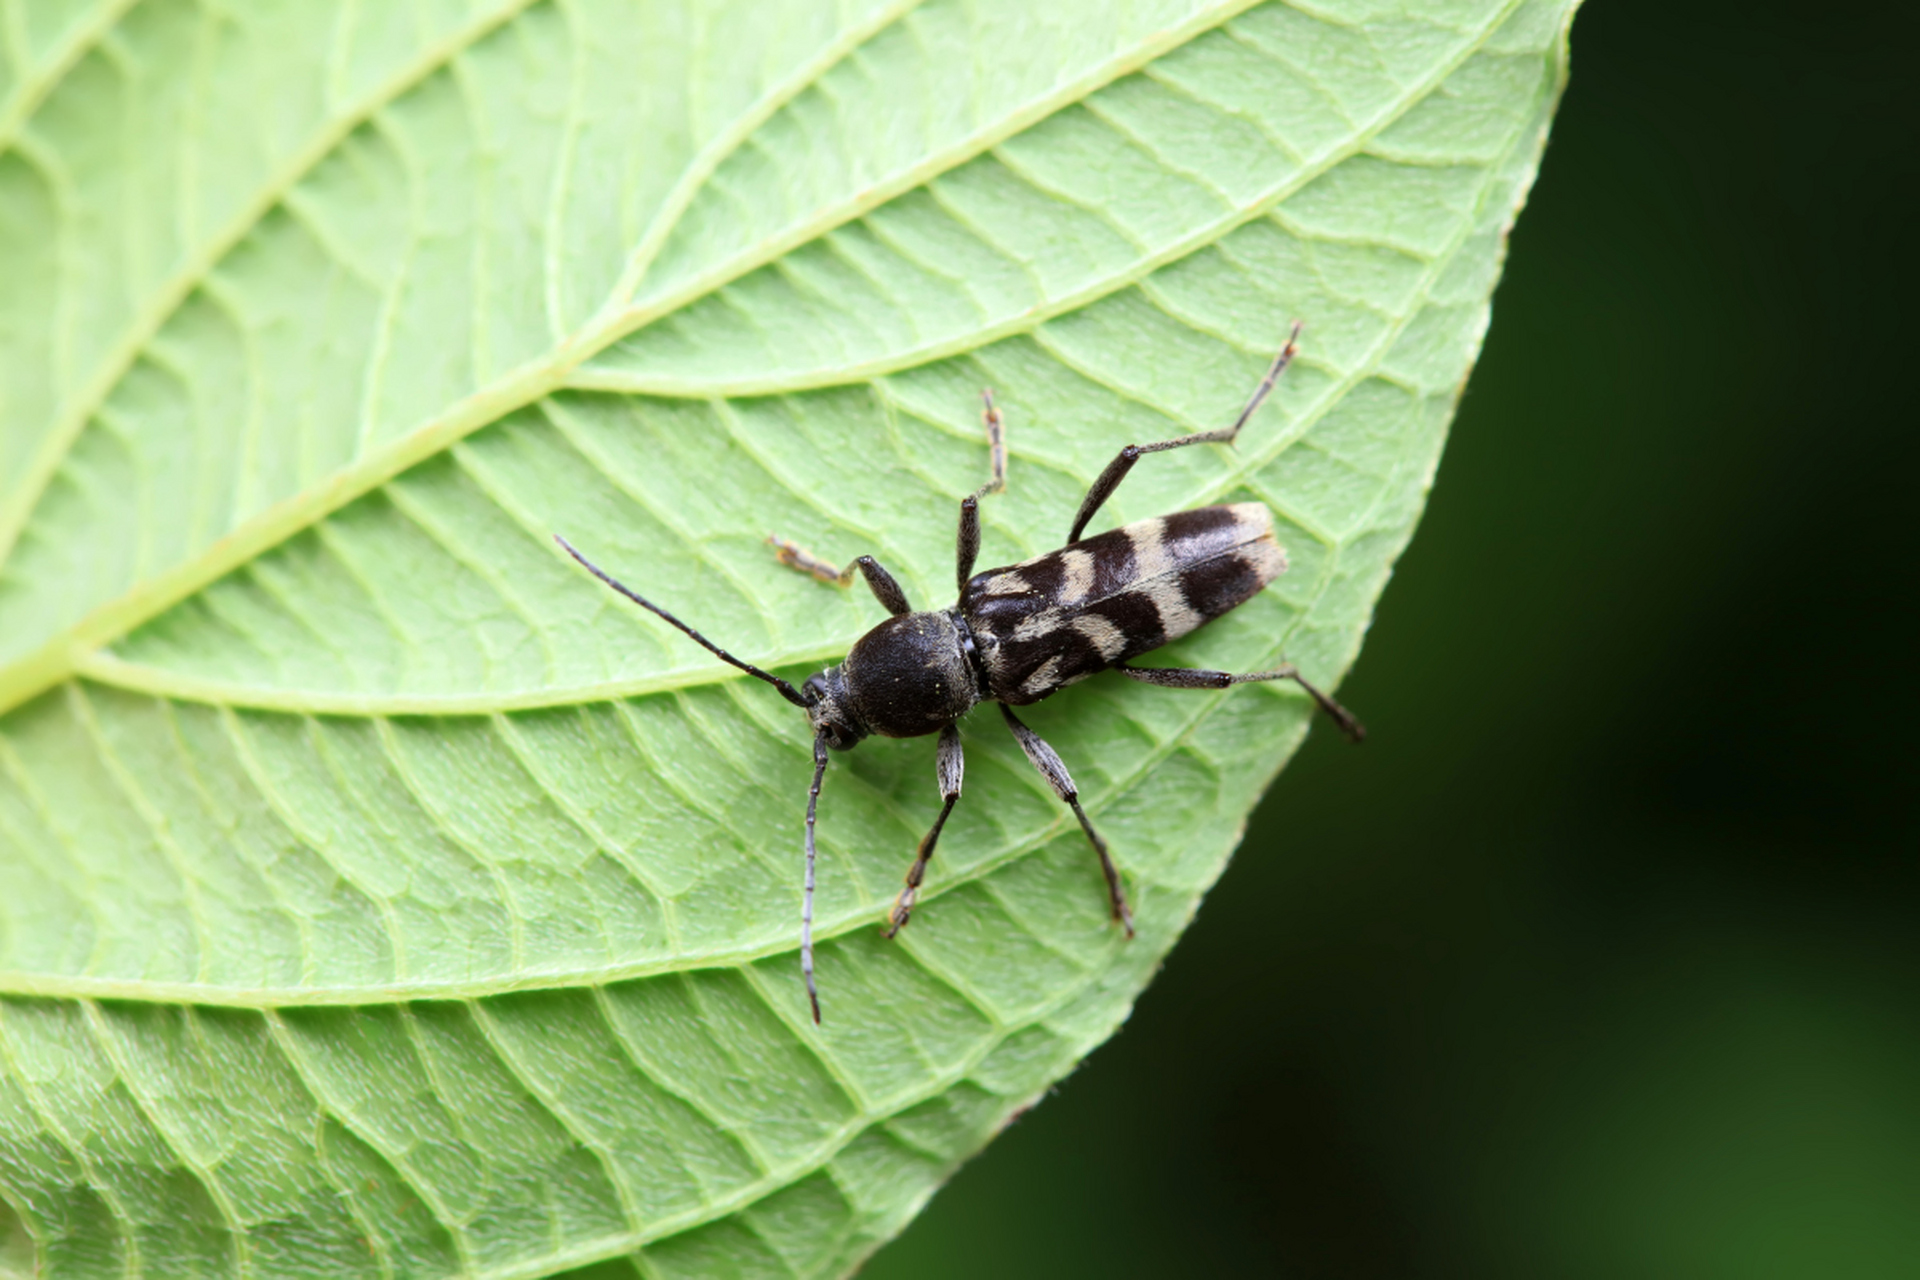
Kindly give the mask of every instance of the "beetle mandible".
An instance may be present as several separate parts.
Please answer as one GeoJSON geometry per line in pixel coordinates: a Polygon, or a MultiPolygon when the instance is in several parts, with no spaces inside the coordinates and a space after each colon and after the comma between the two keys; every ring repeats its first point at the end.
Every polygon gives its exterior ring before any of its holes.
{"type": "Polygon", "coordinates": [[[806,679],[800,687],[732,655],[686,623],[608,575],[557,533],[558,544],[601,582],[678,629],[725,662],[771,685],[808,715],[814,733],[814,769],[805,815],[801,966],[814,1022],[821,1021],[812,940],[817,806],[829,750],[846,751],[871,734],[902,738],[938,733],[936,764],[943,806],[915,855],[884,932],[890,938],[906,925],[942,829],[962,791],[963,757],[957,722],[980,702],[994,701],[1029,760],[1073,812],[1099,859],[1113,918],[1132,937],[1132,918],[1120,876],[1059,755],[1012,711],[1108,668],[1147,684],[1176,688],[1221,688],[1254,681],[1293,680],[1357,743],[1366,735],[1358,720],[1289,664],[1256,673],[1132,666],[1131,660],[1183,636],[1250,599],[1288,567],[1267,507],[1257,502],[1214,505],[1134,522],[1083,540],[1083,529],[1143,455],[1204,443],[1232,444],[1296,355],[1299,322],[1231,427],[1123,449],[1098,476],[1081,503],[1063,547],[1015,565],[972,573],[981,542],[980,499],[1007,486],[1003,420],[989,392],[983,393],[992,478],[961,503],[957,548],[958,601],[946,610],[913,611],[896,580],[869,554],[840,571],[784,539],[770,538],[782,563],[844,588],[858,572],[891,616],[855,641],[844,660],[806,679]]]}

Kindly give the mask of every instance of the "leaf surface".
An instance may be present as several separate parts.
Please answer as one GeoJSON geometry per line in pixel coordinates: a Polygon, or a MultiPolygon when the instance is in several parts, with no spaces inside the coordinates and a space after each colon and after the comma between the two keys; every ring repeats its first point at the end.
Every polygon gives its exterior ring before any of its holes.
{"type": "Polygon", "coordinates": [[[992,386],[1010,423],[1012,492],[986,500],[985,565],[1057,546],[1086,485],[1118,448],[1227,422],[1296,317],[1307,324],[1301,357],[1238,446],[1155,455],[1134,472],[1099,524],[1227,499],[1268,503],[1293,567],[1262,596],[1167,652],[1171,661],[1249,671],[1285,658],[1335,684],[1419,512],[1563,78],[1570,0],[1281,3],[799,0],[749,4],[427,2],[324,8],[98,0],[0,8],[0,1263],[56,1275],[361,1273],[532,1277],[596,1262],[653,1276],[841,1274],[897,1231],[948,1173],[1115,1029],[1221,869],[1255,799],[1306,731],[1308,703],[1271,685],[1203,695],[1098,679],[1032,710],[1124,865],[1141,936],[1117,935],[1081,834],[991,716],[967,723],[968,780],[910,929],[888,944],[874,930],[937,803],[930,741],[870,741],[830,769],[821,805],[822,1028],[808,1024],[795,957],[808,730],[793,708],[590,581],[549,542],[553,530],[741,655],[797,678],[837,656],[882,610],[777,567],[763,540],[776,531],[837,560],[875,553],[923,608],[949,601],[956,504],[987,472],[977,393],[992,386]]]}

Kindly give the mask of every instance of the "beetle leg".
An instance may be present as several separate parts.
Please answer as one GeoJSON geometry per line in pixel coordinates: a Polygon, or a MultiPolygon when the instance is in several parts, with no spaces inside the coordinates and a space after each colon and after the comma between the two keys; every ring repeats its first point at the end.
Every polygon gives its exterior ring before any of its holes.
{"type": "Polygon", "coordinates": [[[1366,735],[1365,727],[1346,708],[1305,679],[1293,664],[1284,664],[1272,671],[1238,674],[1210,670],[1173,668],[1145,668],[1122,665],[1114,668],[1130,678],[1162,687],[1181,688],[1224,688],[1237,684],[1290,679],[1300,686],[1353,742],[1362,742],[1366,735]]]}
{"type": "Polygon", "coordinates": [[[1007,459],[1003,416],[994,403],[991,389],[982,391],[983,417],[988,436],[990,456],[990,480],[962,502],[956,549],[957,580],[959,589],[964,594],[973,570],[981,544],[981,526],[978,512],[979,500],[989,493],[1005,492],[1006,486],[1007,459]]]}
{"type": "Polygon", "coordinates": [[[1108,889],[1113,918],[1123,925],[1128,938],[1135,936],[1132,916],[1118,872],[1110,856],[1106,842],[1099,836],[1079,802],[1077,790],[1064,764],[1054,749],[1022,722],[1006,704],[1000,703],[1000,710],[1028,758],[1064,802],[1070,806],[1097,854],[1108,889]]]}
{"type": "Polygon", "coordinates": [[[892,911],[884,936],[892,939],[908,922],[928,863],[933,853],[943,826],[961,793],[964,761],[960,735],[956,725],[949,724],[940,732],[937,751],[937,776],[943,799],[943,806],[931,829],[920,843],[901,892],[892,911]]]}
{"type": "Polygon", "coordinates": [[[1007,454],[1003,415],[994,402],[992,389],[982,389],[983,410],[982,417],[988,439],[990,458],[990,480],[977,492],[976,496],[1006,491],[1007,486],[1007,454]]]}
{"type": "Polygon", "coordinates": [[[1296,321],[1293,325],[1287,342],[1275,358],[1252,396],[1230,427],[1143,445],[1129,445],[1122,449],[1095,480],[1078,510],[1067,539],[1068,545],[1079,541],[1086,526],[1101,506],[1113,494],[1142,455],[1203,443],[1231,444],[1271,391],[1297,351],[1296,341],[1302,326],[1296,321]]]}
{"type": "Polygon", "coordinates": [[[979,494],[975,493],[962,500],[956,547],[956,573],[959,592],[965,593],[981,545],[981,524],[978,512],[979,494]]]}
{"type": "Polygon", "coordinates": [[[837,569],[797,543],[770,534],[766,541],[774,547],[776,557],[782,564],[813,577],[817,580],[844,588],[850,586],[857,571],[862,576],[875,596],[892,615],[899,616],[911,611],[903,590],[892,576],[870,555],[860,556],[844,569],[837,569]]]}

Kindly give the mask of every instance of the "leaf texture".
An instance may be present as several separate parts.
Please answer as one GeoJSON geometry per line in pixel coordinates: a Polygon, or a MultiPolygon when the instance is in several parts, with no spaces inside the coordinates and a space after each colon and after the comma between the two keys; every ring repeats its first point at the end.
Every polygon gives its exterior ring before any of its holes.
{"type": "Polygon", "coordinates": [[[889,944],[875,930],[936,804],[931,743],[874,741],[835,762],[821,804],[820,966],[828,1020],[810,1025],[794,959],[808,731],[793,709],[582,576],[547,539],[553,530],[741,655],[796,677],[836,657],[882,610],[777,567],[763,538],[793,536],[836,560],[875,553],[923,608],[948,602],[956,502],[986,475],[977,393],[992,386],[1010,422],[1012,492],[986,499],[985,565],[1056,546],[1086,485],[1119,446],[1221,425],[1297,317],[1303,354],[1238,446],[1156,455],[1134,472],[1103,520],[1239,499],[1271,505],[1293,568],[1261,597],[1169,651],[1172,660],[1248,671],[1284,657],[1335,683],[1418,516],[1563,79],[1571,0],[1033,3],[1028,0],[792,0],[747,4],[427,0],[352,6],[21,0],[0,6],[0,992],[0,1265],[61,1275],[681,1275],[840,1275],[899,1230],[950,1171],[1113,1031],[1222,868],[1251,805],[1306,731],[1308,703],[1271,685],[1203,695],[1097,680],[1034,709],[1125,867],[1141,936],[1117,936],[1081,833],[995,724],[968,722],[969,778],[911,927],[889,944]]]}

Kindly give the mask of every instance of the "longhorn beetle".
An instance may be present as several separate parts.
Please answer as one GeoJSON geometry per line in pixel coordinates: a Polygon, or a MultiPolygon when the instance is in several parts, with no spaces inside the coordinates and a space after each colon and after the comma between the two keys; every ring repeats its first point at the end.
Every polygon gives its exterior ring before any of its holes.
{"type": "Polygon", "coordinates": [[[813,1019],[820,1022],[812,943],[817,805],[830,750],[845,751],[873,732],[897,739],[938,733],[936,766],[943,807],[916,852],[884,933],[889,939],[907,924],[940,832],[961,793],[963,757],[957,721],[981,702],[994,701],[1027,757],[1074,814],[1099,859],[1114,919],[1133,937],[1131,910],[1106,842],[1093,828],[1063,761],[1013,711],[1110,667],[1139,682],[1171,688],[1221,688],[1252,681],[1293,680],[1357,743],[1365,737],[1360,722],[1288,664],[1256,673],[1132,666],[1131,660],[1189,633],[1254,596],[1288,567],[1265,504],[1250,502],[1208,506],[1132,523],[1083,540],[1085,527],[1143,455],[1204,443],[1232,444],[1297,353],[1298,322],[1231,427],[1122,449],[1095,480],[1074,517],[1065,546],[1019,564],[972,573],[981,540],[979,500],[1006,487],[1006,452],[1002,415],[983,392],[992,478],[961,503],[957,545],[958,601],[947,610],[913,611],[896,580],[869,554],[839,571],[789,541],[770,537],[781,562],[824,581],[848,587],[857,571],[891,616],[855,641],[843,662],[809,677],[800,687],[738,658],[606,573],[556,533],[558,544],[605,585],[669,623],[722,660],[769,684],[808,715],[814,733],[814,767],[805,816],[801,965],[813,1019]]]}

